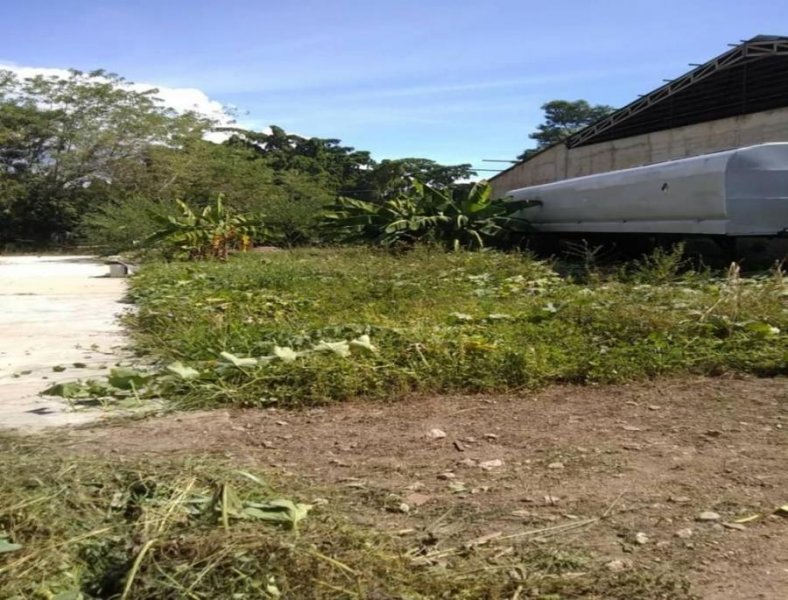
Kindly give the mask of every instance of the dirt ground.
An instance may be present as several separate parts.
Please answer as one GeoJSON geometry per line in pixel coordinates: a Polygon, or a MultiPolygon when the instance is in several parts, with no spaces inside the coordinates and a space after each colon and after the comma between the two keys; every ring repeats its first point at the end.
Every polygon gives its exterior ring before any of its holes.
{"type": "Polygon", "coordinates": [[[73,430],[71,442],[76,452],[112,452],[122,456],[220,454],[249,466],[276,471],[339,503],[341,511],[364,523],[398,533],[409,543],[441,549],[489,535],[506,535],[606,515],[601,521],[557,538],[615,569],[635,563],[658,572],[670,570],[686,573],[701,598],[723,600],[788,598],[788,519],[773,512],[788,501],[788,379],[693,379],[666,380],[636,385],[585,387],[557,386],[533,395],[414,398],[393,404],[351,403],[301,411],[267,410],[226,410],[180,414],[117,425],[73,430]],[[755,521],[735,522],[757,514],[755,521]]]}

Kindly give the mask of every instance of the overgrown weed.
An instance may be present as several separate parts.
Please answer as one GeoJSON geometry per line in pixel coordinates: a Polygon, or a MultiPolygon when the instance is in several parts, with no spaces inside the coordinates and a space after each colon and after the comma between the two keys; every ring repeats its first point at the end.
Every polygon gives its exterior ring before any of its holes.
{"type": "Polygon", "coordinates": [[[685,257],[685,246],[682,242],[667,249],[659,246],[650,253],[645,255],[641,258],[633,261],[630,276],[634,282],[654,285],[663,285],[675,282],[685,275],[692,262],[685,257]]]}
{"type": "Polygon", "coordinates": [[[405,393],[503,392],[561,382],[619,382],[678,373],[718,374],[728,372],[773,375],[786,373],[788,346],[787,290],[781,270],[737,279],[687,269],[679,249],[658,251],[615,273],[598,272],[593,279],[582,282],[559,276],[551,265],[526,254],[447,252],[430,247],[397,254],[367,248],[305,249],[260,256],[238,256],[226,264],[150,263],[132,281],[132,295],[139,309],[129,320],[139,350],[165,362],[177,360],[198,369],[204,377],[171,393],[173,399],[187,406],[312,404],[358,397],[393,399],[405,393]],[[279,348],[303,358],[271,362],[261,358],[259,369],[223,369],[221,352],[240,357],[266,357],[279,348]],[[342,343],[367,335],[377,352],[350,356],[308,351],[324,343],[342,343]]]}

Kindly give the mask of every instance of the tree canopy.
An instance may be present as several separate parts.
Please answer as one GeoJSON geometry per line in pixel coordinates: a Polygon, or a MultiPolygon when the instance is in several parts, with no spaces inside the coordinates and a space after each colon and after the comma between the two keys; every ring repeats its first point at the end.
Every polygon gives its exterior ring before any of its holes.
{"type": "Polygon", "coordinates": [[[266,216],[268,224],[278,229],[285,243],[305,242],[317,235],[318,213],[340,195],[378,203],[397,195],[416,178],[441,189],[473,175],[470,165],[446,166],[421,158],[374,161],[369,152],[345,145],[338,139],[298,136],[274,125],[265,133],[225,127],[194,113],[178,113],[164,107],[156,97],[156,90],[139,91],[121,77],[104,71],[82,72],[73,70],[66,76],[19,78],[9,71],[0,71],[0,244],[24,242],[37,245],[68,239],[80,239],[120,248],[146,235],[155,221],[153,213],[177,211],[176,200],[186,200],[197,207],[210,205],[221,194],[228,208],[266,216]],[[218,144],[205,140],[206,132],[225,131],[228,140],[218,144]]]}
{"type": "Polygon", "coordinates": [[[529,135],[531,139],[536,141],[536,147],[524,150],[517,158],[523,160],[535,152],[561,141],[580,130],[615,111],[614,107],[607,105],[592,105],[587,101],[582,99],[577,101],[555,100],[543,104],[541,108],[544,112],[544,122],[537,126],[537,130],[529,135]]]}
{"type": "Polygon", "coordinates": [[[42,76],[20,79],[9,72],[0,73],[0,239],[12,236],[38,240],[67,233],[77,225],[95,193],[138,170],[153,146],[177,146],[189,139],[200,139],[210,123],[192,114],[179,115],[162,107],[155,99],[155,90],[140,92],[130,89],[121,77],[101,71],[86,73],[71,71],[68,77],[42,76]]]}

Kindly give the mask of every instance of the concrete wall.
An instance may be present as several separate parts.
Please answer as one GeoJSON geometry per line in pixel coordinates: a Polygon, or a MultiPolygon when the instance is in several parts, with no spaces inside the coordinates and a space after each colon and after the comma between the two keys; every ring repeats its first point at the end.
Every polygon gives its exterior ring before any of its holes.
{"type": "Polygon", "coordinates": [[[659,162],[767,142],[788,141],[788,108],[778,109],[723,119],[570,149],[562,144],[552,147],[524,163],[517,165],[491,179],[496,196],[502,196],[510,190],[575,177],[659,162]]]}

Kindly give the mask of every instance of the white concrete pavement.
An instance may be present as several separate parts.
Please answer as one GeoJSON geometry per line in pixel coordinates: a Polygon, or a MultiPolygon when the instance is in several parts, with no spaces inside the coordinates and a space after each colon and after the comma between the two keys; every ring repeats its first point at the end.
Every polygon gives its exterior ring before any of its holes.
{"type": "Polygon", "coordinates": [[[126,340],[116,317],[126,308],[121,302],[126,290],[126,280],[108,277],[109,268],[92,256],[0,256],[0,429],[38,430],[46,427],[84,423],[102,417],[102,410],[71,410],[67,402],[55,397],[40,397],[40,392],[53,384],[78,379],[99,378],[106,375],[106,368],[115,364],[121,358],[120,351],[126,340]],[[74,363],[85,363],[87,368],[73,367],[74,363]],[[62,372],[53,371],[55,366],[66,367],[62,372]]]}

